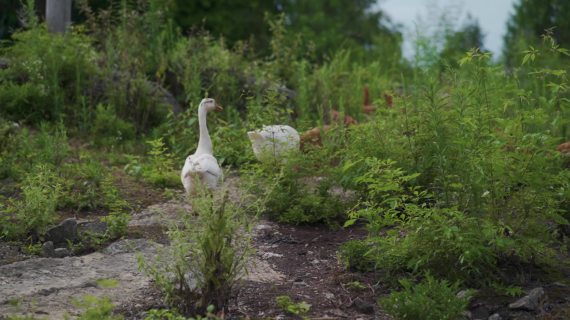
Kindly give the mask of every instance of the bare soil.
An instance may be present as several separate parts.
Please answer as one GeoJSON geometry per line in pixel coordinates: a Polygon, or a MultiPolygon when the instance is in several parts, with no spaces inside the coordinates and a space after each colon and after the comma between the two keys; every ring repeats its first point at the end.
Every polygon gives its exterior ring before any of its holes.
{"type": "Polygon", "coordinates": [[[339,263],[336,254],[341,244],[349,240],[363,238],[367,232],[362,228],[332,230],[325,226],[288,226],[269,224],[269,228],[263,229],[255,240],[255,245],[258,249],[258,253],[270,263],[276,271],[285,275],[285,280],[271,284],[247,282],[240,289],[230,307],[230,314],[238,318],[263,319],[267,318],[298,319],[298,317],[288,314],[276,305],[276,297],[284,295],[289,296],[296,304],[303,301],[311,305],[310,311],[305,315],[312,319],[391,319],[380,311],[376,304],[377,295],[385,291],[381,285],[374,283],[374,277],[370,274],[352,274],[345,271],[339,263]],[[356,281],[366,288],[356,288],[349,286],[356,281]]]}

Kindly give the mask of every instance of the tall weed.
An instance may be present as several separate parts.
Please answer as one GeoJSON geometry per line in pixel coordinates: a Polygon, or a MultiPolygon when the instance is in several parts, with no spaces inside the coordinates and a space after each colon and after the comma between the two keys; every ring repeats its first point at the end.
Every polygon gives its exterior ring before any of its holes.
{"type": "Polygon", "coordinates": [[[399,320],[413,319],[420,320],[450,320],[459,319],[468,305],[468,299],[455,296],[460,288],[458,283],[451,284],[447,281],[443,280],[441,281],[428,274],[425,280],[418,284],[415,284],[407,278],[399,281],[404,290],[397,292],[392,293],[387,297],[380,300],[380,303],[385,310],[399,320]]]}
{"type": "Polygon", "coordinates": [[[139,264],[143,270],[151,276],[163,292],[168,303],[187,313],[196,312],[204,312],[210,304],[219,309],[225,308],[232,292],[238,281],[245,271],[247,259],[251,251],[251,219],[246,212],[256,207],[233,203],[229,200],[227,191],[220,191],[213,194],[203,193],[191,199],[193,212],[183,212],[180,223],[174,223],[169,228],[168,235],[171,243],[168,251],[158,257],[156,261],[145,261],[139,256],[139,264]]]}
{"type": "Polygon", "coordinates": [[[2,225],[0,236],[13,239],[30,234],[37,236],[43,235],[51,223],[55,222],[56,218],[56,210],[61,192],[61,183],[59,178],[53,170],[47,165],[39,165],[37,166],[25,177],[21,187],[22,195],[22,199],[11,201],[1,214],[2,225]]]}

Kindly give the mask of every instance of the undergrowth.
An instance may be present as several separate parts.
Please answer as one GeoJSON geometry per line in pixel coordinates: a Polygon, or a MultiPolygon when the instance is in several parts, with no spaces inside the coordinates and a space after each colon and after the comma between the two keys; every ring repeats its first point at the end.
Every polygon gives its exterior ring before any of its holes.
{"type": "Polygon", "coordinates": [[[227,191],[218,191],[213,194],[208,194],[205,189],[199,189],[205,192],[191,199],[193,211],[181,212],[181,221],[171,223],[168,232],[170,246],[159,254],[155,261],[146,261],[139,255],[139,266],[153,278],[158,287],[164,294],[167,303],[186,314],[204,313],[211,304],[219,310],[227,308],[227,303],[240,278],[244,275],[251,250],[251,214],[257,212],[247,212],[256,209],[254,205],[239,203],[229,200],[227,191]]]}
{"type": "Polygon", "coordinates": [[[448,320],[459,319],[462,315],[468,304],[468,297],[457,297],[457,293],[459,288],[459,283],[450,284],[446,280],[441,281],[428,274],[423,282],[416,284],[408,279],[403,279],[399,281],[402,287],[402,291],[394,293],[387,297],[380,300],[380,303],[385,310],[397,319],[408,320],[406,319],[429,320],[448,320]]]}

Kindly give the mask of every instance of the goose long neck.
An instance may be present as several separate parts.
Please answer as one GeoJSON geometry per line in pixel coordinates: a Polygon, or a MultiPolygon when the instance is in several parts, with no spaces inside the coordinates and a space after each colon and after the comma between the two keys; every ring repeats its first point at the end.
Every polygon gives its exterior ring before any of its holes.
{"type": "Polygon", "coordinates": [[[195,153],[206,154],[213,154],[212,145],[207,126],[207,111],[201,104],[198,111],[199,129],[199,134],[200,132],[198,147],[195,153]]]}

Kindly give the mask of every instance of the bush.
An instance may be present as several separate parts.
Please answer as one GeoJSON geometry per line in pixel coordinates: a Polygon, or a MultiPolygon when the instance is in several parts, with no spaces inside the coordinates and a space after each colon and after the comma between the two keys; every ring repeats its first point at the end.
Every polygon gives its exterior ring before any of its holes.
{"type": "Polygon", "coordinates": [[[220,164],[227,166],[239,166],[244,164],[253,160],[253,154],[251,151],[251,144],[247,137],[247,130],[239,124],[232,124],[218,119],[219,126],[215,127],[212,137],[212,142],[214,146],[216,156],[220,164]]]}
{"type": "Polygon", "coordinates": [[[176,168],[174,157],[168,152],[163,141],[160,137],[159,139],[153,140],[146,142],[151,146],[151,150],[149,151],[150,159],[149,163],[143,167],[143,171],[142,175],[144,180],[154,185],[163,187],[174,186],[178,186],[180,182],[178,171],[173,168],[176,168]]]}
{"type": "Polygon", "coordinates": [[[115,307],[112,302],[110,298],[106,297],[99,298],[99,297],[89,295],[85,295],[81,300],[74,301],[74,304],[78,307],[85,310],[79,315],[78,320],[121,320],[125,318],[120,315],[114,315],[113,311],[115,307]]]}
{"type": "Polygon", "coordinates": [[[170,226],[168,233],[170,244],[168,251],[158,257],[155,262],[146,262],[139,256],[139,264],[145,272],[149,274],[164,293],[167,303],[187,313],[198,312],[203,313],[209,305],[213,305],[219,310],[225,308],[231,292],[246,267],[246,262],[250,252],[250,219],[246,214],[246,208],[240,205],[229,202],[227,192],[223,191],[210,195],[205,192],[192,199],[192,207],[195,212],[184,212],[180,223],[176,223],[170,226]]]}
{"type": "Polygon", "coordinates": [[[0,236],[12,239],[26,235],[31,232],[38,236],[43,235],[49,225],[55,221],[56,217],[56,209],[61,192],[61,184],[59,179],[52,169],[45,165],[38,165],[26,176],[21,186],[22,194],[22,199],[13,201],[6,206],[0,217],[0,232],[0,236]]]}
{"type": "MultiPolygon", "coordinates": [[[[369,268],[367,264],[361,265],[361,261],[373,261],[374,268],[385,270],[391,273],[410,272],[422,274],[427,271],[438,277],[465,282],[474,286],[489,285],[506,280],[497,270],[500,265],[505,266],[523,263],[548,265],[553,263],[554,251],[547,246],[547,242],[541,238],[545,233],[531,235],[524,232],[516,232],[506,223],[488,216],[477,217],[469,215],[455,208],[444,208],[432,201],[431,195],[410,183],[419,175],[406,175],[401,169],[393,168],[394,162],[368,158],[365,162],[364,173],[356,174],[353,182],[356,188],[361,191],[361,202],[349,214],[350,219],[344,225],[350,225],[360,218],[368,222],[369,236],[365,242],[348,243],[341,250],[341,259],[345,259],[346,267],[369,268]],[[367,250],[365,243],[369,244],[367,250]]],[[[358,163],[350,163],[343,168],[348,172],[356,170],[358,163]]]]}
{"type": "Polygon", "coordinates": [[[51,34],[44,28],[36,28],[12,34],[15,43],[6,49],[6,56],[11,60],[8,70],[0,72],[0,105],[4,106],[1,111],[10,119],[18,121],[23,120],[29,123],[38,124],[43,121],[57,121],[61,120],[71,124],[78,124],[84,121],[81,109],[78,105],[85,88],[93,79],[96,72],[96,63],[97,53],[91,45],[90,39],[86,36],[77,32],[68,32],[63,36],[51,34]]]}
{"type": "Polygon", "coordinates": [[[267,163],[255,164],[241,168],[244,175],[249,179],[252,190],[256,195],[266,199],[265,214],[279,222],[298,224],[325,223],[333,225],[343,216],[344,212],[350,205],[351,199],[345,198],[331,191],[335,185],[335,177],[331,168],[324,166],[312,155],[300,155],[291,155],[286,162],[281,164],[267,163]]]}
{"type": "Polygon", "coordinates": [[[101,219],[107,224],[106,236],[113,239],[123,236],[127,232],[130,216],[124,211],[128,207],[128,203],[120,197],[119,193],[113,182],[113,179],[111,175],[107,175],[102,181],[102,190],[106,207],[109,209],[109,214],[101,219]]]}
{"type": "Polygon", "coordinates": [[[101,147],[109,146],[114,147],[126,143],[135,139],[135,130],[134,126],[118,117],[113,107],[99,104],[96,108],[94,121],[92,131],[95,145],[101,147]]]}
{"type": "Polygon", "coordinates": [[[344,182],[346,186],[351,187],[360,193],[360,203],[349,212],[349,218],[344,225],[349,227],[359,219],[365,219],[368,224],[369,231],[373,234],[377,234],[382,228],[409,219],[408,214],[404,207],[409,204],[415,204],[425,208],[430,195],[411,183],[420,175],[418,174],[406,174],[401,168],[394,168],[395,162],[391,160],[380,160],[374,157],[370,157],[356,161],[346,161],[342,169],[344,182]]]}
{"type": "Polygon", "coordinates": [[[450,209],[422,209],[421,215],[388,231],[386,237],[373,237],[374,249],[372,254],[376,260],[376,267],[391,272],[410,271],[420,273],[429,272],[437,276],[455,280],[462,280],[472,283],[484,283],[497,278],[496,270],[499,252],[494,250],[493,243],[502,241],[510,241],[505,237],[501,237],[496,229],[486,223],[482,225],[479,219],[468,217],[457,211],[450,209]]]}
{"type": "Polygon", "coordinates": [[[411,281],[407,279],[400,280],[403,291],[392,293],[386,298],[379,301],[383,308],[391,315],[400,320],[454,320],[459,319],[466,308],[468,304],[468,298],[461,298],[456,296],[459,288],[459,283],[450,284],[445,280],[440,281],[429,275],[427,275],[425,280],[416,285],[411,281]]]}
{"type": "Polygon", "coordinates": [[[404,209],[410,220],[396,225],[381,235],[371,234],[366,242],[373,244],[366,250],[364,244],[349,244],[341,250],[341,256],[349,267],[369,269],[367,261],[374,260],[374,268],[394,273],[407,272],[422,273],[427,271],[442,278],[463,281],[473,286],[490,285],[496,282],[506,281],[506,277],[497,271],[500,265],[504,266],[523,263],[548,265],[553,263],[554,252],[543,243],[532,238],[511,234],[506,226],[492,223],[488,220],[468,216],[454,209],[424,208],[413,205],[406,205],[404,209]]]}
{"type": "Polygon", "coordinates": [[[341,245],[338,254],[339,258],[342,263],[344,267],[352,271],[368,272],[374,270],[376,264],[375,257],[371,254],[372,248],[372,244],[365,240],[349,240],[341,245]]]}
{"type": "Polygon", "coordinates": [[[102,185],[102,181],[105,176],[109,174],[104,166],[87,155],[83,153],[77,162],[73,162],[65,163],[60,169],[60,174],[63,179],[63,193],[60,205],[57,207],[64,208],[71,208],[78,211],[91,209],[104,208],[105,202],[102,185]]]}
{"type": "Polygon", "coordinates": [[[5,141],[6,146],[0,150],[0,154],[2,167],[0,173],[0,178],[11,178],[17,181],[21,181],[34,166],[44,164],[56,167],[61,166],[70,152],[66,130],[62,123],[55,125],[51,125],[45,122],[41,124],[37,133],[33,133],[29,130],[25,128],[20,130],[12,129],[5,141]]]}
{"type": "Polygon", "coordinates": [[[126,172],[131,175],[139,176],[146,182],[152,185],[160,187],[175,187],[180,185],[180,179],[178,171],[174,169],[176,168],[174,157],[172,154],[168,152],[162,138],[158,138],[158,139],[146,141],[152,149],[148,152],[149,158],[148,162],[139,163],[137,158],[133,158],[129,164],[125,168],[126,172]]]}

